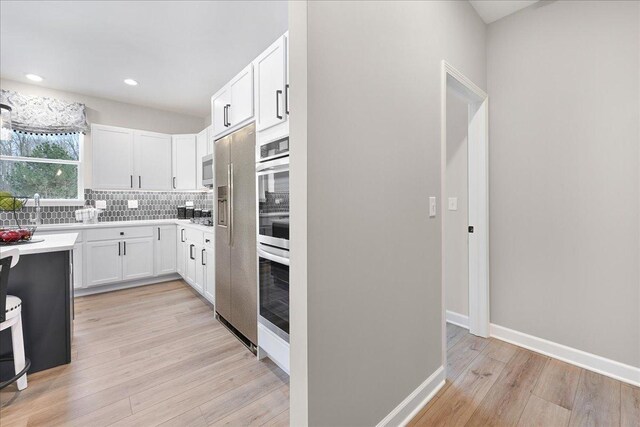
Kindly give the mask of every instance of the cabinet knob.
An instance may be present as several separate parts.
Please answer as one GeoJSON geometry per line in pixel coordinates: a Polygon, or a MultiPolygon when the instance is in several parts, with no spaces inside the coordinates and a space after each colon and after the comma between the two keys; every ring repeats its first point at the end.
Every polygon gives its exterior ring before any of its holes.
{"type": "Polygon", "coordinates": [[[120,232],[120,235],[123,236],[124,236],[125,233],[124,232],[120,232]]]}

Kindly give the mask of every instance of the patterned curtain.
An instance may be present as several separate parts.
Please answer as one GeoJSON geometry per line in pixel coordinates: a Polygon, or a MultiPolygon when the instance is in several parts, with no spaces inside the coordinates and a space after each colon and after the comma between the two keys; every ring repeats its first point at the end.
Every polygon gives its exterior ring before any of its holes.
{"type": "Polygon", "coordinates": [[[83,133],[88,130],[85,111],[85,105],[80,103],[72,103],[52,98],[27,95],[13,91],[0,89],[0,103],[9,105],[12,109],[11,115],[12,127],[14,131],[29,133],[50,134],[83,133]]]}

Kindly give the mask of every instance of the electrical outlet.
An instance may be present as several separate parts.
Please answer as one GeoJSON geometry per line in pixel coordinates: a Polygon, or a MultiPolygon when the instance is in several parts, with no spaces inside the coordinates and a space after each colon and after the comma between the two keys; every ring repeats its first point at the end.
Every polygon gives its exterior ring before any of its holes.
{"type": "Polygon", "coordinates": [[[458,207],[458,201],[457,197],[449,197],[448,202],[448,209],[451,211],[457,211],[458,207]]]}
{"type": "Polygon", "coordinates": [[[432,197],[434,196],[430,197],[429,198],[429,217],[433,218],[436,217],[437,208],[436,201],[436,197],[432,197]]]}
{"type": "Polygon", "coordinates": [[[96,200],[95,205],[96,208],[99,209],[106,209],[107,205],[106,200],[96,200]]]}
{"type": "Polygon", "coordinates": [[[128,200],[128,208],[131,209],[137,209],[138,207],[138,200],[128,200]]]}
{"type": "Polygon", "coordinates": [[[192,201],[186,201],[185,204],[186,207],[194,207],[194,202],[192,201]]]}

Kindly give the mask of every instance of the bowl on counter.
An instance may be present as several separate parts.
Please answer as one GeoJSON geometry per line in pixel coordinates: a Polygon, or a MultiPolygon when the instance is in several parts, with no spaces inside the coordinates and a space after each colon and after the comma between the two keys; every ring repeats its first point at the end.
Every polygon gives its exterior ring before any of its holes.
{"type": "Polygon", "coordinates": [[[31,241],[36,231],[37,227],[33,226],[17,227],[19,226],[9,226],[7,227],[0,227],[0,244],[5,245],[14,244],[23,242],[27,242],[31,241]]]}

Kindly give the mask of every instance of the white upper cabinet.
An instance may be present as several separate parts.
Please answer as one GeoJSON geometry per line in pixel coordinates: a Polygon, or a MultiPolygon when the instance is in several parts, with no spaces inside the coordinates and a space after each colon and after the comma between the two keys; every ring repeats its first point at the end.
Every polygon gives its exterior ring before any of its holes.
{"type": "Polygon", "coordinates": [[[206,128],[198,134],[197,133],[196,140],[196,167],[197,171],[196,178],[196,187],[199,189],[205,189],[207,188],[202,186],[202,178],[203,174],[202,163],[202,157],[208,155],[208,128],[206,128]]]}
{"type": "Polygon", "coordinates": [[[256,127],[257,131],[262,131],[271,127],[279,124],[287,120],[287,103],[288,91],[286,85],[286,37],[282,36],[266,50],[254,61],[256,77],[256,127]]]}
{"type": "Polygon", "coordinates": [[[229,83],[231,94],[231,107],[229,107],[229,118],[228,122],[231,127],[237,127],[253,117],[254,113],[253,102],[253,65],[251,64],[244,69],[229,83]]]}
{"type": "Polygon", "coordinates": [[[214,140],[241,127],[248,123],[254,117],[254,101],[253,97],[254,91],[253,86],[254,82],[253,71],[253,64],[250,64],[238,74],[226,85],[212,97],[212,123],[214,130],[214,140]]]}
{"type": "Polygon", "coordinates": [[[172,135],[172,150],[173,154],[172,158],[173,164],[172,188],[176,190],[192,190],[196,189],[196,175],[197,171],[196,164],[196,134],[186,134],[182,135],[172,135]]]}
{"type": "Polygon", "coordinates": [[[230,105],[230,91],[227,85],[212,97],[211,105],[212,115],[212,125],[214,129],[214,134],[215,136],[223,134],[229,127],[228,122],[228,109],[230,105]]]}
{"type": "Polygon", "coordinates": [[[129,189],[134,188],[133,167],[133,157],[134,131],[130,129],[107,126],[95,124],[91,126],[91,135],[93,150],[93,188],[98,189],[129,189]]]}
{"type": "Polygon", "coordinates": [[[171,189],[172,182],[172,140],[170,135],[151,132],[139,131],[135,131],[134,136],[134,188],[146,190],[167,190],[171,189]]]}
{"type": "Polygon", "coordinates": [[[213,154],[214,150],[214,142],[215,138],[214,137],[214,127],[215,126],[211,125],[207,128],[207,154],[213,154]]]}

